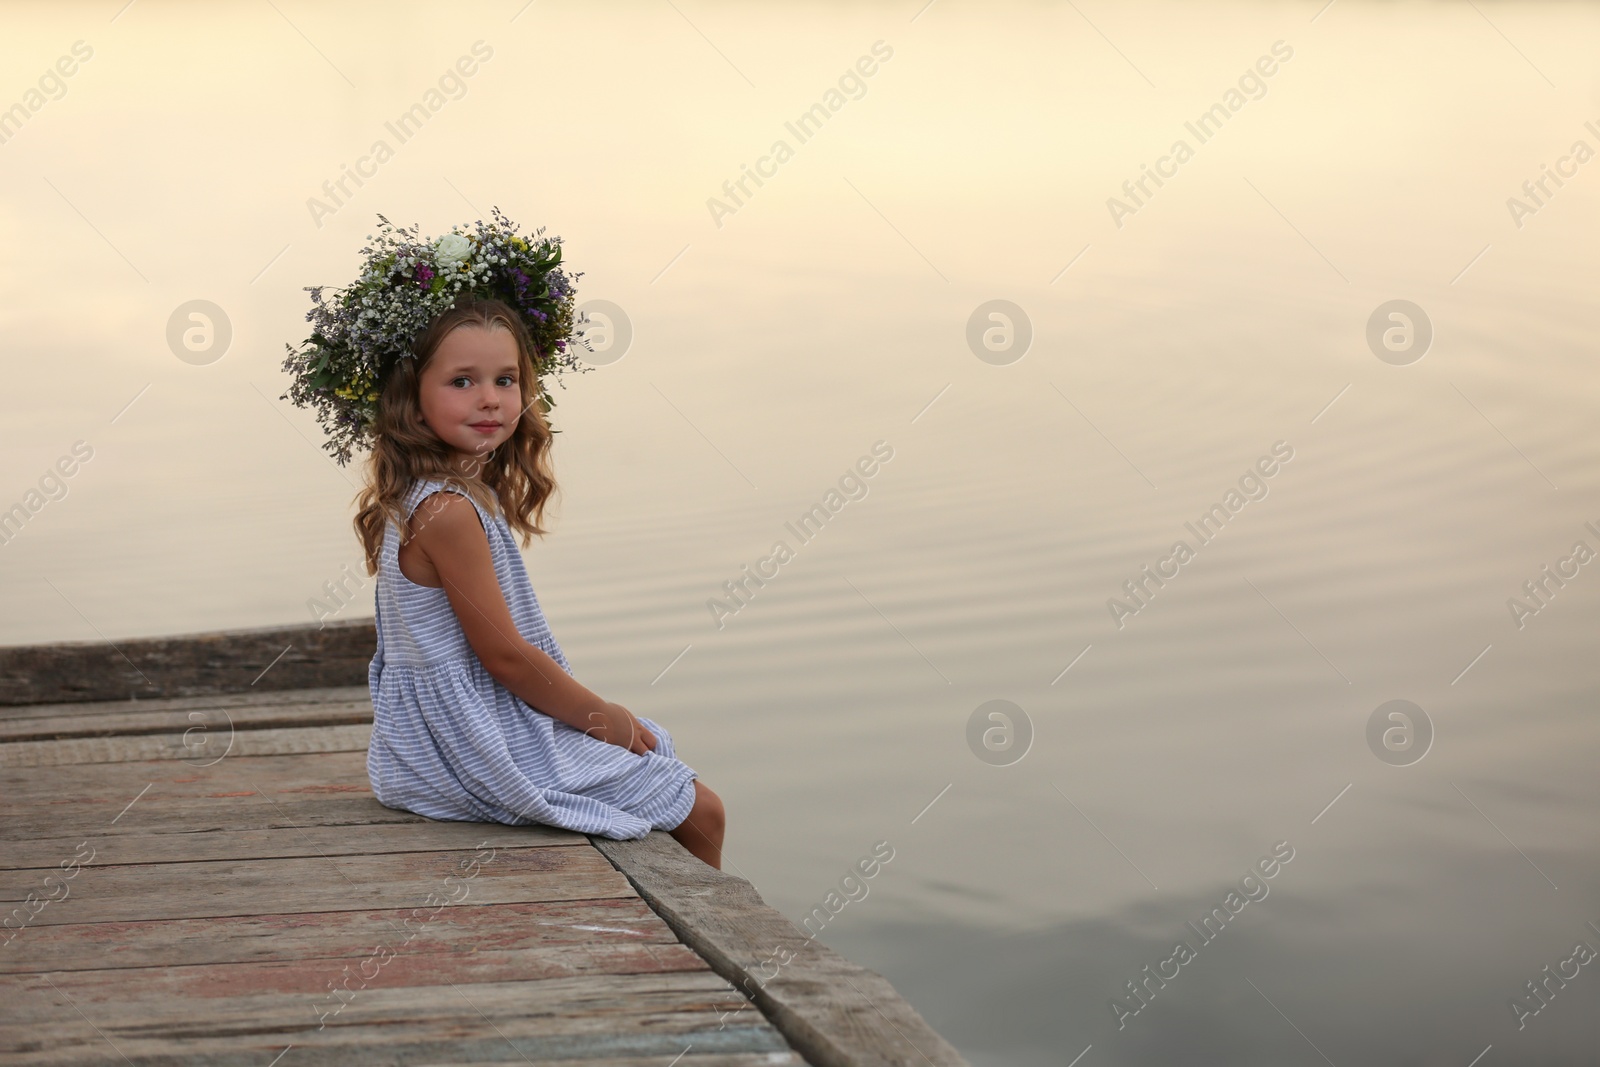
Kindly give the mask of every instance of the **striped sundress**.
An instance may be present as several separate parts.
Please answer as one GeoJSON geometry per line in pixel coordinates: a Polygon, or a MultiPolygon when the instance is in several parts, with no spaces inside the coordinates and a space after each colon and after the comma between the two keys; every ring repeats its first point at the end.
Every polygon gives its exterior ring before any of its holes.
{"type": "MultiPolygon", "coordinates": [[[[381,804],[435,819],[549,825],[616,839],[644,838],[652,829],[675,829],[687,816],[695,800],[694,771],[676,758],[670,735],[652,719],[638,717],[657,739],[656,750],[641,755],[599,740],[528,705],[491,676],[469,644],[444,590],[413,583],[399,571],[399,531],[391,521],[385,531],[374,596],[378,647],[369,667],[369,685],[375,716],[366,764],[373,793],[381,804]]],[[[489,513],[473,502],[487,534],[498,582],[519,634],[572,673],[564,654],[552,636],[526,572],[517,543],[502,513],[489,513]]],[[[407,519],[424,498],[438,490],[458,491],[442,480],[415,483],[403,505],[407,519]]]]}

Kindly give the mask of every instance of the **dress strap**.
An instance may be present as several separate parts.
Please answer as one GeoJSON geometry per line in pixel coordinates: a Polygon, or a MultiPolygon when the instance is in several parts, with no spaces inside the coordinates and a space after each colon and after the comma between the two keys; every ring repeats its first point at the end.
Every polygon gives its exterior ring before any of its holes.
{"type": "Polygon", "coordinates": [[[428,479],[415,481],[405,499],[403,511],[407,521],[423,499],[442,488],[449,488],[446,482],[435,479],[428,479]]]}
{"type": "Polygon", "coordinates": [[[493,528],[495,517],[455,483],[440,479],[425,479],[415,483],[405,502],[404,512],[407,522],[421,502],[434,492],[441,491],[453,492],[467,499],[477,511],[486,532],[493,528]]]}

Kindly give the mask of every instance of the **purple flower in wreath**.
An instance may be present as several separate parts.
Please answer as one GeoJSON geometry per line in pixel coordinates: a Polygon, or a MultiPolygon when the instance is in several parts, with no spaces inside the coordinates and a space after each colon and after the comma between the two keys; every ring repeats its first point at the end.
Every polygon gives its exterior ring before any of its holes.
{"type": "Polygon", "coordinates": [[[426,264],[418,265],[415,273],[415,277],[418,284],[424,287],[428,286],[435,275],[434,270],[426,264]]]}

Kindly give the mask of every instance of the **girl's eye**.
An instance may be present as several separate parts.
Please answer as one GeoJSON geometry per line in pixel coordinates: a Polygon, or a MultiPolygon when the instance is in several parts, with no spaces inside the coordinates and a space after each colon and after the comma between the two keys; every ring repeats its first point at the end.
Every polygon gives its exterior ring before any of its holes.
{"type": "Polygon", "coordinates": [[[503,375],[500,379],[508,386],[515,386],[517,383],[515,378],[510,375],[503,375]]]}

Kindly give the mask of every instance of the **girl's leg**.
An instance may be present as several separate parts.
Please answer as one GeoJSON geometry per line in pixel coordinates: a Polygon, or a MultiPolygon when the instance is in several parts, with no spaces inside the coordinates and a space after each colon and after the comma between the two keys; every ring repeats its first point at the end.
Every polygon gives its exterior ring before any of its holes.
{"type": "Polygon", "coordinates": [[[669,832],[684,848],[710,866],[720,870],[721,853],[725,827],[725,810],[719,797],[696,778],[693,782],[696,794],[694,805],[684,822],[669,832]]]}

